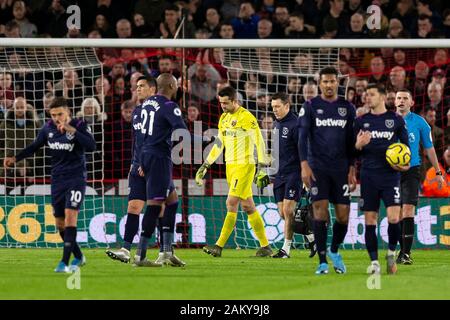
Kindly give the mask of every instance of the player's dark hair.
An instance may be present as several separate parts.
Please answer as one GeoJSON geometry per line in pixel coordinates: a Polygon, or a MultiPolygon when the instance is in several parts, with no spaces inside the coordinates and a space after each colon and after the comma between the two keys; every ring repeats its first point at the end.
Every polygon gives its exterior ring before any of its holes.
{"type": "Polygon", "coordinates": [[[322,75],[336,75],[337,78],[338,76],[338,72],[336,68],[332,67],[326,67],[322,69],[321,69],[319,73],[319,79],[321,79],[322,75]]]}
{"type": "Polygon", "coordinates": [[[49,109],[52,109],[62,107],[68,107],[68,105],[67,100],[63,97],[55,97],[52,101],[49,106],[49,109]]]}
{"type": "Polygon", "coordinates": [[[277,92],[279,93],[275,93],[272,97],[272,100],[278,100],[278,99],[282,101],[284,105],[285,104],[289,102],[289,97],[286,93],[282,92],[277,92]]]}
{"type": "Polygon", "coordinates": [[[229,97],[230,100],[235,101],[237,98],[236,90],[232,87],[230,86],[228,86],[223,88],[218,92],[218,96],[221,97],[229,97]]]}
{"type": "Polygon", "coordinates": [[[155,87],[157,90],[157,82],[155,78],[151,76],[140,76],[137,80],[137,82],[141,80],[145,80],[150,87],[155,87]]]}
{"type": "Polygon", "coordinates": [[[384,86],[379,84],[372,84],[374,83],[367,85],[366,91],[370,89],[375,89],[380,93],[378,94],[385,95],[386,95],[386,90],[384,86]]]}

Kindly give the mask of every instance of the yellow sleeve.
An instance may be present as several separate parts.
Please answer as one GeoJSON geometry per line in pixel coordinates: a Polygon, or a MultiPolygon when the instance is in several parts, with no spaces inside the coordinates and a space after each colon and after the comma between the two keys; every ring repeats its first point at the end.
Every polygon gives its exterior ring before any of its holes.
{"type": "Polygon", "coordinates": [[[248,128],[244,128],[249,131],[249,134],[252,142],[256,148],[257,152],[258,164],[263,164],[267,165],[270,164],[268,158],[266,154],[266,148],[264,140],[256,118],[249,112],[246,116],[249,120],[245,122],[248,126],[248,128]]]}
{"type": "Polygon", "coordinates": [[[222,121],[222,116],[221,116],[219,121],[218,130],[218,135],[215,140],[214,146],[213,147],[209,153],[206,159],[207,164],[212,164],[215,162],[222,152],[224,148],[223,138],[221,125],[222,121]]]}

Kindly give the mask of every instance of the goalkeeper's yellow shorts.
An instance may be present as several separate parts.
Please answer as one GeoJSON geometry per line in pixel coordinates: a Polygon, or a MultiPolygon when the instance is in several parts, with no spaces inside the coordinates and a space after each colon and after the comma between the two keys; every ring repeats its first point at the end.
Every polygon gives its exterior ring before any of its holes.
{"type": "Polygon", "coordinates": [[[245,200],[252,196],[252,185],[255,174],[256,167],[255,164],[243,164],[245,165],[237,164],[226,164],[226,172],[227,182],[229,186],[229,191],[228,195],[235,196],[245,200]]]}

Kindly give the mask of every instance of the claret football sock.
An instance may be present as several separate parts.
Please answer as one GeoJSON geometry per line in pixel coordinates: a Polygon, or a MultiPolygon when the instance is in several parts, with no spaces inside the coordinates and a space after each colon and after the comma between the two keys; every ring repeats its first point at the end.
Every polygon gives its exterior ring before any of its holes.
{"type": "Polygon", "coordinates": [[[237,213],[235,212],[227,212],[221,231],[219,238],[216,243],[219,246],[223,248],[228,240],[230,236],[233,231],[237,218],[237,213]]]}

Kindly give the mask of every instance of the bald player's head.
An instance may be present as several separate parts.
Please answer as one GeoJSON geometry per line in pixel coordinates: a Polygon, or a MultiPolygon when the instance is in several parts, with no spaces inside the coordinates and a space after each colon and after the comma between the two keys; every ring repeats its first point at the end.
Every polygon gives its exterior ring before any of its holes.
{"type": "Polygon", "coordinates": [[[174,97],[177,92],[177,81],[175,77],[171,74],[167,73],[164,73],[157,77],[157,83],[159,91],[159,93],[166,96],[170,99],[174,97]]]}

